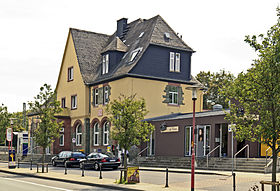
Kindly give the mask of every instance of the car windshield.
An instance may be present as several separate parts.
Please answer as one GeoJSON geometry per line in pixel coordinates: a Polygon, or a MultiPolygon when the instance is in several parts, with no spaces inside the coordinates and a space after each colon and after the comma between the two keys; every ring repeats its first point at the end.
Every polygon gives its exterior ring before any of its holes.
{"type": "Polygon", "coordinates": [[[72,155],[72,157],[77,157],[81,158],[85,157],[85,154],[84,154],[80,152],[73,152],[72,155]]]}
{"type": "Polygon", "coordinates": [[[103,158],[108,157],[107,155],[100,153],[99,152],[99,156],[103,158]]]}

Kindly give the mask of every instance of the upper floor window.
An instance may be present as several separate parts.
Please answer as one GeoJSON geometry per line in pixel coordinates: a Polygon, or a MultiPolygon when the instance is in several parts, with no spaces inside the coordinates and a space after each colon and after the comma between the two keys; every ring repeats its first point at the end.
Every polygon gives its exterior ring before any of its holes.
{"type": "Polygon", "coordinates": [[[64,97],[65,98],[61,98],[61,108],[66,108],[66,98],[64,97]]]}
{"type": "Polygon", "coordinates": [[[99,123],[96,122],[94,125],[93,130],[93,146],[99,146],[99,123]]]}
{"type": "Polygon", "coordinates": [[[109,86],[105,86],[104,89],[104,104],[108,104],[109,100],[109,86]]]}
{"type": "Polygon", "coordinates": [[[82,144],[82,127],[80,123],[76,128],[76,146],[81,146],[82,144]]]}
{"type": "Polygon", "coordinates": [[[68,70],[68,81],[72,81],[74,78],[74,74],[73,67],[69,67],[68,70]]]}
{"type": "Polygon", "coordinates": [[[77,95],[73,95],[72,97],[71,95],[71,109],[77,109],[77,95]]]}
{"type": "Polygon", "coordinates": [[[170,52],[169,68],[169,71],[172,72],[180,72],[180,53],[176,53],[176,54],[174,52],[170,52]],[[174,56],[176,55],[176,57],[174,56]]]}
{"type": "Polygon", "coordinates": [[[163,98],[165,98],[163,102],[164,103],[166,103],[172,105],[184,105],[183,100],[183,94],[184,94],[182,90],[182,89],[183,88],[178,85],[176,85],[170,84],[166,86],[164,91],[165,93],[165,95],[163,95],[163,98]]]}
{"type": "Polygon", "coordinates": [[[104,123],[103,128],[103,145],[108,145],[109,143],[109,131],[110,125],[108,121],[104,123]]]}
{"type": "Polygon", "coordinates": [[[102,74],[104,74],[108,73],[109,69],[109,54],[106,54],[102,56],[102,74]]]}
{"type": "Polygon", "coordinates": [[[178,104],[178,87],[175,87],[173,88],[169,91],[169,104],[178,104]]]}
{"type": "Polygon", "coordinates": [[[94,106],[98,106],[98,94],[99,90],[100,89],[96,88],[94,90],[94,96],[93,94],[94,98],[94,106]]]}

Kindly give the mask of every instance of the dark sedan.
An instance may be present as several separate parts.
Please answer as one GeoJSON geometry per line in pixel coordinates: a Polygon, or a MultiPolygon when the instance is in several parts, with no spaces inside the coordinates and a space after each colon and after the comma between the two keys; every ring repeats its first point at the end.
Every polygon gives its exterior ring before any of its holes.
{"type": "Polygon", "coordinates": [[[86,155],[82,152],[78,151],[74,152],[70,151],[63,151],[58,154],[58,155],[53,157],[51,160],[53,166],[61,165],[69,167],[74,166],[74,165],[79,166],[79,161],[86,158],[86,155]]]}
{"type": "Polygon", "coordinates": [[[117,169],[120,165],[120,159],[117,157],[115,157],[111,154],[109,153],[105,153],[107,154],[92,152],[94,153],[90,153],[85,159],[80,160],[80,168],[82,168],[84,163],[84,167],[87,168],[92,168],[95,170],[99,170],[100,166],[102,167],[100,168],[110,168],[117,169]]]}

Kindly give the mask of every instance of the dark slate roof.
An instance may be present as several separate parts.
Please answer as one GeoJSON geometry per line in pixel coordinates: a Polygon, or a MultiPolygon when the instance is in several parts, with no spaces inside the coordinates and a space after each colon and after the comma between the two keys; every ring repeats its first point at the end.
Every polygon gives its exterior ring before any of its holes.
{"type": "Polygon", "coordinates": [[[85,83],[87,83],[91,82],[95,75],[97,71],[98,66],[100,63],[101,51],[102,49],[105,45],[109,38],[109,36],[108,35],[100,34],[92,32],[76,29],[71,28],[70,30],[73,40],[81,73],[81,74],[85,83]]]}
{"type": "MultiPolygon", "coordinates": [[[[177,120],[184,119],[188,119],[193,118],[193,113],[175,113],[177,114],[172,114],[168,115],[160,116],[152,118],[145,119],[145,121],[151,122],[162,121],[177,120]]],[[[209,117],[225,115],[231,111],[227,109],[226,110],[214,111],[208,111],[200,112],[196,112],[195,117],[198,118],[205,117],[209,117]]]]}
{"type": "Polygon", "coordinates": [[[187,51],[194,52],[188,45],[184,43],[161,17],[159,15],[147,20],[138,19],[128,24],[128,30],[122,39],[122,42],[116,35],[116,31],[112,36],[85,31],[75,29],[71,29],[71,31],[76,51],[81,72],[85,83],[91,85],[100,83],[104,81],[108,81],[126,76],[133,75],[130,72],[137,63],[149,45],[151,44],[184,50],[187,51]],[[107,74],[101,75],[101,53],[111,50],[115,50],[123,52],[126,52],[122,59],[115,69],[107,74]],[[130,62],[131,54],[138,48],[140,51],[134,60],[130,62]],[[168,43],[164,38],[164,33],[170,33],[170,40],[168,43]],[[142,37],[138,37],[142,33],[142,37]]]}
{"type": "Polygon", "coordinates": [[[116,51],[123,52],[127,52],[128,47],[118,38],[120,37],[116,37],[100,52],[103,53],[109,51],[116,51]]]}

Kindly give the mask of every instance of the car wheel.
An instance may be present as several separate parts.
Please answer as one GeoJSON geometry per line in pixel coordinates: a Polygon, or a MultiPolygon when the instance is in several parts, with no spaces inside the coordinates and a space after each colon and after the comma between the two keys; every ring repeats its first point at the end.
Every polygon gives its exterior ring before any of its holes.
{"type": "Polygon", "coordinates": [[[52,164],[52,166],[56,166],[56,163],[53,159],[52,164]]]}
{"type": "Polygon", "coordinates": [[[98,163],[94,163],[94,170],[99,170],[99,164],[98,163]]]}

